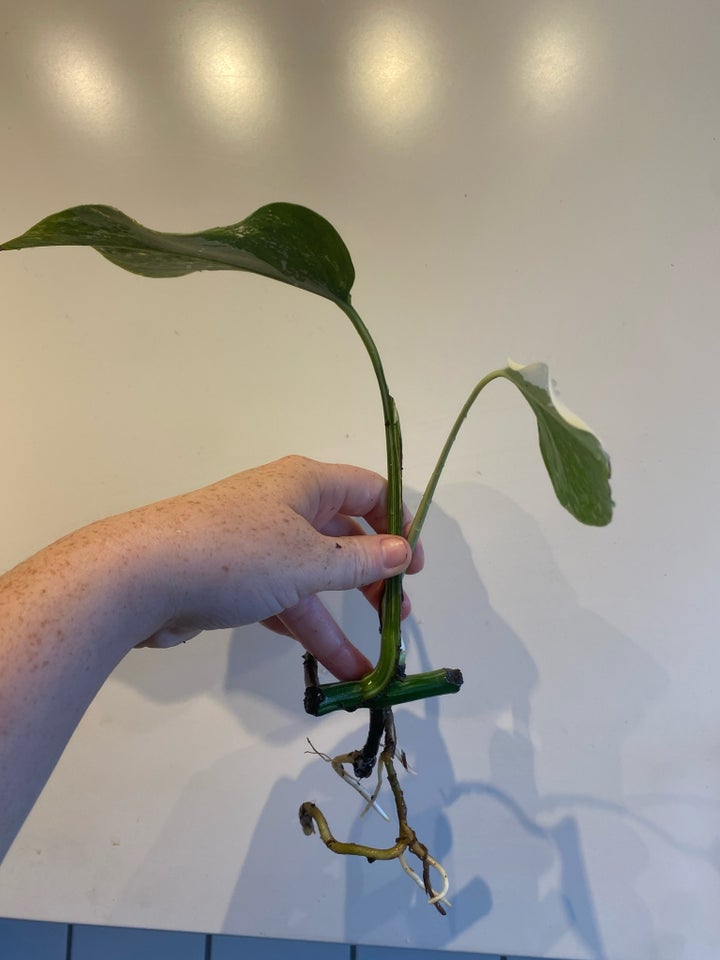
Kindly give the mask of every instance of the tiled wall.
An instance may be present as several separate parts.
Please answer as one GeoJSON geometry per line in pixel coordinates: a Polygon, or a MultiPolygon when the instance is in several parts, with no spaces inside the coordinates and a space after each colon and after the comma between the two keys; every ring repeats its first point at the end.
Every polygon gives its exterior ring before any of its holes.
{"type": "Polygon", "coordinates": [[[360,946],[188,933],[37,922],[0,918],[0,960],[290,960],[410,960],[532,960],[532,958],[500,957],[493,955],[360,946]]]}

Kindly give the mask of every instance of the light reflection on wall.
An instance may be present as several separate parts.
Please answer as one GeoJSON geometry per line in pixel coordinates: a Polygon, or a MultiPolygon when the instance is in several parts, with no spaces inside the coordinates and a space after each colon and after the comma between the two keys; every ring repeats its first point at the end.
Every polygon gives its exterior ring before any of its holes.
{"type": "Polygon", "coordinates": [[[387,10],[370,14],[354,31],[348,56],[348,76],[350,97],[369,126],[377,133],[389,139],[406,137],[417,132],[422,124],[430,120],[438,103],[440,74],[438,52],[415,10],[411,16],[398,11],[387,10]]]}
{"type": "Polygon", "coordinates": [[[37,53],[41,69],[38,74],[41,93],[50,99],[54,108],[85,133],[101,139],[113,139],[121,135],[124,124],[128,118],[130,100],[125,79],[100,39],[86,32],[69,28],[57,28],[47,32],[38,40],[37,53]]]}
{"type": "Polygon", "coordinates": [[[588,72],[587,49],[580,34],[567,24],[549,24],[536,32],[527,43],[522,58],[521,71],[522,81],[526,92],[537,106],[550,113],[570,105],[583,90],[588,72]]]}
{"type": "Polygon", "coordinates": [[[184,55],[189,68],[188,95],[199,117],[226,140],[254,139],[263,132],[273,119],[277,106],[277,89],[268,48],[258,28],[251,21],[239,18],[236,10],[229,6],[207,4],[191,9],[183,30],[184,55]]]}

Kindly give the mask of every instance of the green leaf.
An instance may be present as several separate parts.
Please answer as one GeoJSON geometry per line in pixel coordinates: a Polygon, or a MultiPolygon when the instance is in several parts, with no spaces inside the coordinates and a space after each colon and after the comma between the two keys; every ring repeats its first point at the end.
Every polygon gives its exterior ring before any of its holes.
{"type": "Polygon", "coordinates": [[[203,270],[235,269],[263,275],[296,286],[332,300],[348,304],[355,273],[351,257],[339,234],[328,221],[305,207],[288,203],[272,203],[259,209],[239,223],[188,234],[158,232],[143,226],[115,208],[102,205],[77,206],[49,216],[22,235],[0,246],[0,250],[17,250],[32,247],[67,245],[91,246],[109,260],[128,271],[148,277],[175,277],[203,270]]]}
{"type": "Polygon", "coordinates": [[[554,392],[547,364],[535,363],[523,366],[508,361],[508,367],[498,372],[516,385],[528,402],[536,416],[541,453],[559,502],[583,523],[599,526],[607,525],[612,518],[613,506],[609,481],[611,473],[610,460],[598,439],[586,424],[559,401],[554,392]]]}

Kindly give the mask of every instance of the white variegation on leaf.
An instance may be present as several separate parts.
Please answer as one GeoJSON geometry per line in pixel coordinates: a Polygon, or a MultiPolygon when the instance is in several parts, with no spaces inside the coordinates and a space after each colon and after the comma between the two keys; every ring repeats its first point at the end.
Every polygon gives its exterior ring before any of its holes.
{"type": "Polygon", "coordinates": [[[508,360],[508,366],[498,373],[515,384],[527,400],[537,419],[540,450],[555,492],[561,504],[583,523],[600,526],[608,524],[612,517],[613,504],[609,483],[611,472],[609,456],[589,426],[558,399],[547,364],[539,362],[523,365],[508,360]]]}

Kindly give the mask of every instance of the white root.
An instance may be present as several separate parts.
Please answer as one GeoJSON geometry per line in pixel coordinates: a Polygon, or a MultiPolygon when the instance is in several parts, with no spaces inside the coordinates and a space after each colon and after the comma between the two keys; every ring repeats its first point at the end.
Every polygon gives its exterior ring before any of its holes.
{"type": "Polygon", "coordinates": [[[366,802],[363,814],[372,807],[385,821],[390,822],[390,817],[376,801],[377,792],[372,795],[365,789],[357,778],[347,772],[341,763],[335,761],[328,755],[317,750],[312,743],[308,739],[307,741],[311,748],[312,752],[331,765],[334,770],[343,780],[360,794],[366,802]]]}
{"type": "MultiPolygon", "coordinates": [[[[376,806],[375,802],[381,790],[383,780],[384,764],[378,761],[377,768],[377,783],[375,789],[372,794],[372,802],[369,801],[361,812],[359,817],[363,817],[372,806],[376,806]]],[[[418,775],[408,762],[404,750],[400,750],[400,761],[406,772],[414,776],[418,775]]]]}
{"type": "Polygon", "coordinates": [[[375,789],[370,797],[368,802],[361,812],[360,816],[363,817],[371,807],[377,807],[376,801],[381,789],[382,783],[384,766],[382,762],[377,764],[377,781],[375,789]]]}
{"type": "Polygon", "coordinates": [[[430,905],[438,902],[442,902],[450,906],[450,902],[445,898],[449,888],[449,877],[442,864],[430,855],[427,858],[431,866],[435,868],[440,874],[443,880],[443,886],[440,892],[433,891],[433,895],[429,900],[430,905]]]}
{"type": "MultiPolygon", "coordinates": [[[[433,905],[440,902],[450,907],[451,903],[446,897],[449,887],[449,877],[443,866],[436,860],[432,856],[428,855],[427,859],[431,866],[435,868],[440,874],[443,880],[443,886],[440,892],[432,890],[432,895],[428,901],[429,904],[433,905]]],[[[403,855],[399,855],[398,859],[402,867],[405,871],[417,884],[425,892],[425,886],[423,880],[416,872],[406,861],[403,855]]]]}

